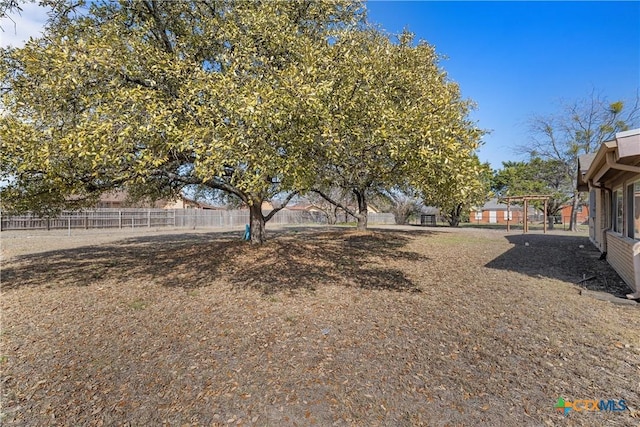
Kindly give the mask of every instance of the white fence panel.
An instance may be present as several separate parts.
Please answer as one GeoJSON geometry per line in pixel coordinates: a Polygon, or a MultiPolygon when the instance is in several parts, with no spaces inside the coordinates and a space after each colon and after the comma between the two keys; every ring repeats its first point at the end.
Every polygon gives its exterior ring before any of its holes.
{"type": "Polygon", "coordinates": [[[368,222],[371,224],[395,224],[395,218],[393,214],[391,213],[369,213],[368,216],[368,222]]]}

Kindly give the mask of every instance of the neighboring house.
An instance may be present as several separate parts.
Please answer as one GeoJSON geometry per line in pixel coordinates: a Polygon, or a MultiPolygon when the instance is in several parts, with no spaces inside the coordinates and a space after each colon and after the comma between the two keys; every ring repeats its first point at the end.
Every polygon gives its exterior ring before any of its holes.
{"type": "MultiPolygon", "coordinates": [[[[261,210],[264,212],[271,212],[273,209],[274,211],[274,204],[270,201],[263,201],[261,205],[261,210]]],[[[243,209],[247,209],[248,207],[249,206],[242,204],[244,205],[240,208],[243,209]]]]}
{"type": "Polygon", "coordinates": [[[220,210],[224,208],[207,204],[202,202],[196,201],[180,195],[176,200],[170,201],[166,201],[157,202],[162,209],[192,209],[215,210],[220,210]]]}
{"type": "Polygon", "coordinates": [[[119,191],[110,192],[104,193],[100,196],[99,200],[96,206],[98,208],[122,208],[127,207],[127,193],[119,191]]]}
{"type": "MultiPolygon", "coordinates": [[[[347,222],[349,216],[345,213],[343,209],[335,206],[328,202],[324,201],[319,204],[314,204],[303,198],[298,201],[295,205],[288,205],[285,209],[293,211],[321,212],[326,214],[328,211],[332,211],[336,213],[338,217],[342,218],[344,217],[347,222]]],[[[369,213],[379,213],[382,211],[374,205],[368,203],[367,209],[369,213]]],[[[357,206],[351,204],[347,204],[348,208],[354,211],[358,210],[357,206]]]]}
{"type": "Polygon", "coordinates": [[[628,131],[617,133],[614,139],[603,143],[595,154],[584,155],[579,158],[577,182],[577,188],[581,191],[589,191],[590,208],[589,225],[590,239],[605,256],[607,260],[634,292],[629,298],[640,299],[640,128],[628,131]]]}
{"type": "MultiPolygon", "coordinates": [[[[577,224],[588,224],[589,214],[589,209],[588,205],[582,205],[582,204],[577,207],[576,220],[577,224]]],[[[567,205],[562,207],[560,211],[556,215],[556,217],[560,217],[562,222],[568,224],[570,221],[572,205],[567,205]]]]}
{"type": "Polygon", "coordinates": [[[111,208],[115,209],[134,208],[162,208],[165,202],[166,201],[148,202],[131,202],[126,191],[112,191],[101,194],[98,202],[95,207],[98,208],[111,208]]]}
{"type": "Polygon", "coordinates": [[[174,200],[159,200],[155,202],[137,202],[133,203],[128,200],[128,195],[126,191],[112,191],[101,195],[95,208],[113,208],[117,209],[132,208],[145,208],[168,209],[222,209],[222,208],[195,201],[181,195],[174,200]]]}
{"type": "Polygon", "coordinates": [[[293,205],[289,205],[285,208],[292,211],[297,211],[316,212],[323,212],[323,210],[316,206],[312,204],[304,203],[300,203],[293,205]]]}
{"type": "Polygon", "coordinates": [[[492,198],[481,207],[477,207],[471,208],[469,220],[471,223],[484,224],[506,224],[508,219],[509,222],[522,223],[523,219],[523,208],[518,205],[511,204],[509,210],[507,210],[507,204],[499,202],[497,198],[492,198]]]}

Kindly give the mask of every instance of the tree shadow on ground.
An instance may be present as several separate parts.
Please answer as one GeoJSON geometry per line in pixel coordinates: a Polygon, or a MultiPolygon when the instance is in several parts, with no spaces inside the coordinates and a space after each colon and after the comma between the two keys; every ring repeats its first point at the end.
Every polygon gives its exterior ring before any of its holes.
{"type": "Polygon", "coordinates": [[[26,286],[88,286],[106,280],[126,281],[133,280],[144,280],[170,287],[193,288],[205,286],[217,281],[222,281],[234,287],[255,289],[268,294],[283,291],[312,290],[324,284],[336,284],[371,289],[384,289],[400,291],[420,291],[401,269],[391,266],[398,261],[428,261],[424,257],[405,248],[415,235],[431,234],[427,232],[383,230],[362,233],[341,229],[298,229],[292,228],[270,233],[270,240],[258,248],[240,240],[237,233],[191,233],[128,238],[114,243],[26,255],[9,260],[2,270],[2,288],[6,290],[26,286]]]}
{"type": "Polygon", "coordinates": [[[509,250],[487,264],[486,267],[503,270],[514,271],[534,277],[547,277],[577,284],[583,288],[594,291],[605,292],[623,298],[632,291],[610,265],[606,261],[600,259],[600,253],[585,236],[571,236],[547,234],[522,234],[504,236],[514,246],[509,250]]]}
{"type": "Polygon", "coordinates": [[[374,232],[361,233],[350,231],[341,231],[320,233],[303,231],[295,234],[281,235],[259,248],[245,251],[237,257],[229,273],[229,281],[236,286],[256,288],[265,293],[272,293],[284,289],[292,290],[299,289],[312,290],[323,284],[338,284],[369,289],[384,289],[402,291],[420,291],[401,269],[389,265],[396,261],[428,261],[422,255],[403,249],[416,234],[427,234],[428,232],[407,232],[378,230],[374,232]]]}

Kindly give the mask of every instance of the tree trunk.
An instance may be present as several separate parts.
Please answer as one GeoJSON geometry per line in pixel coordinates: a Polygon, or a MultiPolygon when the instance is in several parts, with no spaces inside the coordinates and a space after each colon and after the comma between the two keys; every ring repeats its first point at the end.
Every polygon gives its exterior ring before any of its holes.
{"type": "Polygon", "coordinates": [[[266,239],[265,226],[265,219],[262,213],[262,205],[261,201],[257,200],[253,200],[253,203],[249,205],[250,215],[250,240],[251,244],[260,244],[264,243],[266,239]]]}
{"type": "Polygon", "coordinates": [[[572,231],[577,231],[577,212],[579,201],[579,194],[578,192],[574,192],[573,197],[571,213],[569,228],[572,231]]]}
{"type": "Polygon", "coordinates": [[[337,223],[338,217],[338,211],[337,207],[330,207],[326,213],[328,222],[328,225],[334,225],[337,223]]]}
{"type": "Polygon", "coordinates": [[[459,204],[451,210],[448,221],[450,226],[453,227],[458,227],[461,221],[462,204],[459,204]]]}
{"type": "Polygon", "coordinates": [[[554,216],[552,215],[547,214],[547,221],[549,231],[554,229],[554,216]]]}
{"type": "Polygon", "coordinates": [[[354,194],[356,195],[358,205],[357,226],[357,230],[366,230],[368,223],[368,208],[366,200],[365,191],[354,190],[354,194]]]}

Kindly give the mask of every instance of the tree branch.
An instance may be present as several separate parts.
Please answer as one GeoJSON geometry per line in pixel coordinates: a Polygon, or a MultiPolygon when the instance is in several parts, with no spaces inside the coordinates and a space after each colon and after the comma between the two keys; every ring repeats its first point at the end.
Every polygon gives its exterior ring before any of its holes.
{"type": "Polygon", "coordinates": [[[356,218],[358,217],[358,213],[357,215],[352,209],[350,209],[344,205],[334,200],[330,197],[320,190],[316,189],[312,189],[311,191],[319,195],[333,205],[339,207],[349,214],[350,215],[356,218]]]}
{"type": "Polygon", "coordinates": [[[278,208],[274,208],[268,215],[264,216],[264,221],[267,222],[278,212],[287,206],[287,205],[291,200],[296,195],[300,192],[294,191],[287,196],[284,201],[278,208]]]}
{"type": "Polygon", "coordinates": [[[220,190],[235,195],[245,203],[249,204],[249,199],[246,193],[245,193],[234,186],[219,179],[213,178],[207,181],[191,176],[184,176],[164,170],[155,170],[150,172],[150,175],[163,176],[175,181],[188,185],[203,185],[210,188],[220,190]]]}

